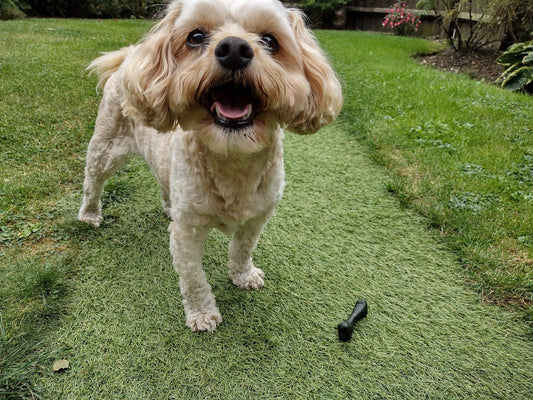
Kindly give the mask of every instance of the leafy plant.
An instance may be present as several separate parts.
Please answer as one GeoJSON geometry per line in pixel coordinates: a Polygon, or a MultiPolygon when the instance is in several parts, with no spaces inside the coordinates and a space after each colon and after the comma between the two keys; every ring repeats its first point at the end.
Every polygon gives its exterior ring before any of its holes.
{"type": "MultiPolygon", "coordinates": [[[[158,12],[167,1],[153,0],[129,0],[125,1],[111,0],[89,0],[81,2],[72,2],[68,0],[26,0],[31,7],[31,14],[39,16],[49,16],[91,18],[97,17],[102,18],[110,18],[149,17],[158,12]]],[[[19,1],[17,0],[5,0],[8,1],[19,1]]]]}
{"type": "Polygon", "coordinates": [[[498,63],[503,65],[507,68],[498,79],[498,82],[501,83],[502,87],[513,91],[519,91],[529,93],[533,93],[533,41],[528,41],[530,42],[519,43],[513,45],[497,59],[498,63]]]}
{"type": "Polygon", "coordinates": [[[477,193],[467,191],[457,194],[451,195],[449,202],[449,206],[453,209],[461,210],[473,213],[478,214],[484,209],[490,205],[494,200],[493,196],[488,195],[484,195],[477,193]]]}
{"type": "Polygon", "coordinates": [[[523,42],[528,40],[531,31],[533,31],[533,2],[530,0],[493,0],[491,7],[491,17],[487,24],[488,31],[494,36],[502,39],[502,49],[511,43],[523,42]]]}
{"type": "Polygon", "coordinates": [[[0,0],[0,20],[14,19],[26,16],[22,10],[27,9],[30,7],[26,3],[18,0],[0,0]]]}
{"type": "Polygon", "coordinates": [[[404,36],[413,34],[417,31],[420,24],[420,17],[410,11],[406,10],[407,5],[403,2],[399,2],[394,4],[391,8],[387,10],[387,14],[382,24],[383,27],[391,29],[395,34],[404,36]]]}
{"type": "MultiPolygon", "coordinates": [[[[347,4],[350,0],[304,0],[300,2],[300,3],[307,16],[310,18],[314,25],[329,25],[329,23],[332,19],[334,15],[334,11],[342,7],[347,4]]],[[[285,1],[284,3],[293,4],[295,2],[285,1]]]]}
{"type": "Polygon", "coordinates": [[[524,162],[516,165],[514,169],[508,172],[508,175],[511,176],[517,180],[519,184],[533,186],[533,149],[524,155],[524,162]]]}
{"type": "Polygon", "coordinates": [[[457,51],[475,51],[487,45],[492,39],[490,35],[487,35],[486,26],[486,21],[490,11],[491,0],[419,0],[417,6],[434,13],[443,30],[445,31],[448,41],[453,49],[457,51]]]}

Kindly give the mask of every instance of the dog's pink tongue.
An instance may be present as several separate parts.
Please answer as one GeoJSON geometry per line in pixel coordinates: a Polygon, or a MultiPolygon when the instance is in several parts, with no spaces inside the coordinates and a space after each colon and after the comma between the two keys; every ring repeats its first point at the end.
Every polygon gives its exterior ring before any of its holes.
{"type": "Polygon", "coordinates": [[[251,104],[242,105],[238,104],[225,104],[217,101],[213,104],[216,109],[217,113],[228,119],[239,119],[249,115],[251,111],[251,104]]]}

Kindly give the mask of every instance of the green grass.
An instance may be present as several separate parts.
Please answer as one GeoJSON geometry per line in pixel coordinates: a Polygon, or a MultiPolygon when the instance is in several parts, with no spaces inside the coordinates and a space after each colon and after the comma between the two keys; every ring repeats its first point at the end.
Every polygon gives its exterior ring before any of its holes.
{"type": "Polygon", "coordinates": [[[148,29],[149,23],[79,21],[65,20],[0,21],[0,256],[2,260],[0,278],[0,398],[34,398],[30,376],[57,354],[42,352],[44,334],[55,328],[69,301],[69,295],[75,284],[79,254],[76,243],[68,242],[79,229],[83,232],[83,227],[72,226],[72,212],[79,200],[79,188],[82,181],[84,153],[93,127],[98,98],[93,81],[84,71],[88,61],[101,51],[110,50],[127,41],[134,42],[148,29]],[[100,29],[106,25],[110,35],[100,35],[100,29]]]}
{"type": "MultiPolygon", "coordinates": [[[[215,232],[209,238],[204,263],[225,322],[214,335],[193,335],[184,325],[177,278],[171,266],[166,220],[161,208],[157,185],[141,159],[133,157],[108,185],[104,203],[105,224],[96,230],[74,221],[81,195],[85,149],[92,132],[98,101],[94,80],[82,70],[97,54],[135,41],[149,28],[143,21],[26,20],[0,23],[0,118],[1,164],[0,197],[2,270],[0,277],[0,398],[89,399],[248,399],[433,398],[528,399],[532,394],[533,348],[528,327],[515,312],[486,303],[466,280],[459,257],[469,261],[463,248],[451,253],[442,236],[427,228],[427,218],[399,206],[397,198],[423,212],[423,198],[440,199],[430,191],[434,184],[440,194],[448,187],[458,203],[473,206],[462,173],[457,173],[457,187],[449,176],[444,189],[430,164],[438,161],[444,175],[460,157],[470,154],[468,174],[483,169],[510,179],[506,173],[516,162],[515,175],[521,177],[520,156],[529,146],[516,128],[527,123],[525,112],[532,100],[416,65],[410,55],[432,49],[428,42],[353,32],[318,32],[345,83],[346,107],[339,121],[312,137],[287,136],[285,151],[288,186],[282,203],[259,244],[254,261],[267,272],[266,288],[257,292],[240,291],[232,285],[224,269],[228,239],[215,232]],[[516,135],[513,149],[497,153],[513,154],[508,169],[493,170],[454,140],[435,134],[439,129],[451,133],[459,125],[480,135],[491,120],[516,135]],[[337,341],[335,326],[347,316],[358,297],[369,302],[369,316],[357,327],[353,341],[343,344],[337,341]],[[452,118],[446,109],[476,97],[490,109],[473,121],[465,109],[452,118]],[[66,357],[72,368],[62,373],[51,372],[52,361],[66,357]],[[429,89],[413,96],[413,90],[432,86],[443,96],[437,99],[429,89]],[[513,107],[496,119],[494,107],[513,107]],[[376,159],[393,168],[394,174],[373,163],[376,159]],[[398,94],[398,86],[407,87],[412,95],[398,94]],[[439,148],[439,139],[457,149],[439,148]]],[[[455,231],[443,207],[442,229],[448,239],[455,231]]]]}
{"type": "MultiPolygon", "coordinates": [[[[439,230],[456,251],[469,273],[469,278],[487,299],[502,304],[509,303],[527,309],[533,302],[533,128],[531,124],[532,96],[514,94],[470,79],[466,76],[440,72],[419,66],[409,55],[427,52],[431,47],[428,43],[413,39],[360,34],[357,40],[351,40],[353,32],[329,32],[320,35],[334,44],[328,48],[345,83],[346,99],[342,120],[346,129],[367,144],[375,160],[395,172],[388,185],[390,191],[397,194],[402,204],[419,212],[428,218],[428,223],[439,230]]],[[[529,308],[529,315],[533,318],[533,309],[529,308]]]]}

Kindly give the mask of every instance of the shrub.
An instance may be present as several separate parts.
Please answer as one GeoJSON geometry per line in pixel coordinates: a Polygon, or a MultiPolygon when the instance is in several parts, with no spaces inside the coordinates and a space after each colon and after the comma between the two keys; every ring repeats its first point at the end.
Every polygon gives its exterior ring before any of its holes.
{"type": "Polygon", "coordinates": [[[0,0],[0,20],[14,19],[26,16],[22,10],[22,9],[27,8],[27,5],[17,0],[0,0]]]}
{"type": "Polygon", "coordinates": [[[503,49],[510,44],[527,41],[532,30],[533,32],[533,2],[530,0],[493,0],[491,14],[491,18],[487,25],[492,33],[502,39],[503,49]]]}
{"type": "Polygon", "coordinates": [[[497,59],[498,63],[503,65],[507,68],[498,79],[498,80],[504,88],[514,91],[519,91],[533,94],[533,41],[522,43],[518,43],[513,45],[497,59]]]}
{"type": "Polygon", "coordinates": [[[406,10],[406,3],[395,3],[391,8],[387,10],[387,14],[382,24],[383,27],[391,29],[396,35],[412,35],[417,31],[420,24],[420,17],[412,12],[406,10]]]}
{"type": "Polygon", "coordinates": [[[163,0],[128,0],[124,1],[116,0],[89,0],[79,3],[68,0],[26,0],[31,7],[31,14],[38,16],[70,17],[87,18],[120,18],[141,17],[150,17],[159,11],[164,4],[169,1],[163,0]]]}
{"type": "Polygon", "coordinates": [[[490,4],[493,0],[419,0],[417,6],[430,11],[434,12],[442,28],[445,32],[449,43],[454,50],[459,51],[473,51],[478,50],[488,44],[492,38],[487,33],[485,27],[487,18],[490,13],[490,4]]]}
{"type": "MultiPolygon", "coordinates": [[[[333,19],[335,10],[341,8],[347,4],[350,0],[304,0],[299,2],[308,17],[314,25],[326,26],[330,25],[333,19]]],[[[287,3],[294,4],[294,1],[284,1],[287,3]]]]}
{"type": "Polygon", "coordinates": [[[533,1],[529,0],[419,0],[417,6],[435,13],[442,28],[445,31],[450,44],[455,50],[466,51],[476,50],[492,42],[502,41],[502,49],[513,43],[526,41],[533,28],[533,1]]]}

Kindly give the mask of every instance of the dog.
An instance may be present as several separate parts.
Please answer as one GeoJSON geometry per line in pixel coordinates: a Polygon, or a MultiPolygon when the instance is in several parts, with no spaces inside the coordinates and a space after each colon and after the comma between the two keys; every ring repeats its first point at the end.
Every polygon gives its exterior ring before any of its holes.
{"type": "Polygon", "coordinates": [[[187,326],[193,331],[214,331],[223,320],[202,267],[204,243],[211,229],[216,228],[232,237],[229,246],[227,268],[233,284],[247,290],[263,288],[264,272],[253,264],[252,255],[261,233],[281,198],[285,183],[282,143],[284,127],[297,134],[311,134],[336,118],[342,105],[341,85],[325,55],[307,26],[300,10],[285,8],[278,0],[175,0],[167,5],[164,16],[138,44],[100,55],[87,68],[98,74],[103,93],[92,137],[87,150],[83,200],[78,216],[79,220],[98,227],[102,221],[100,198],[106,181],[121,166],[129,153],[138,153],[144,157],[160,185],[164,208],[170,219],[170,247],[174,267],[178,275],[187,326]]]}

